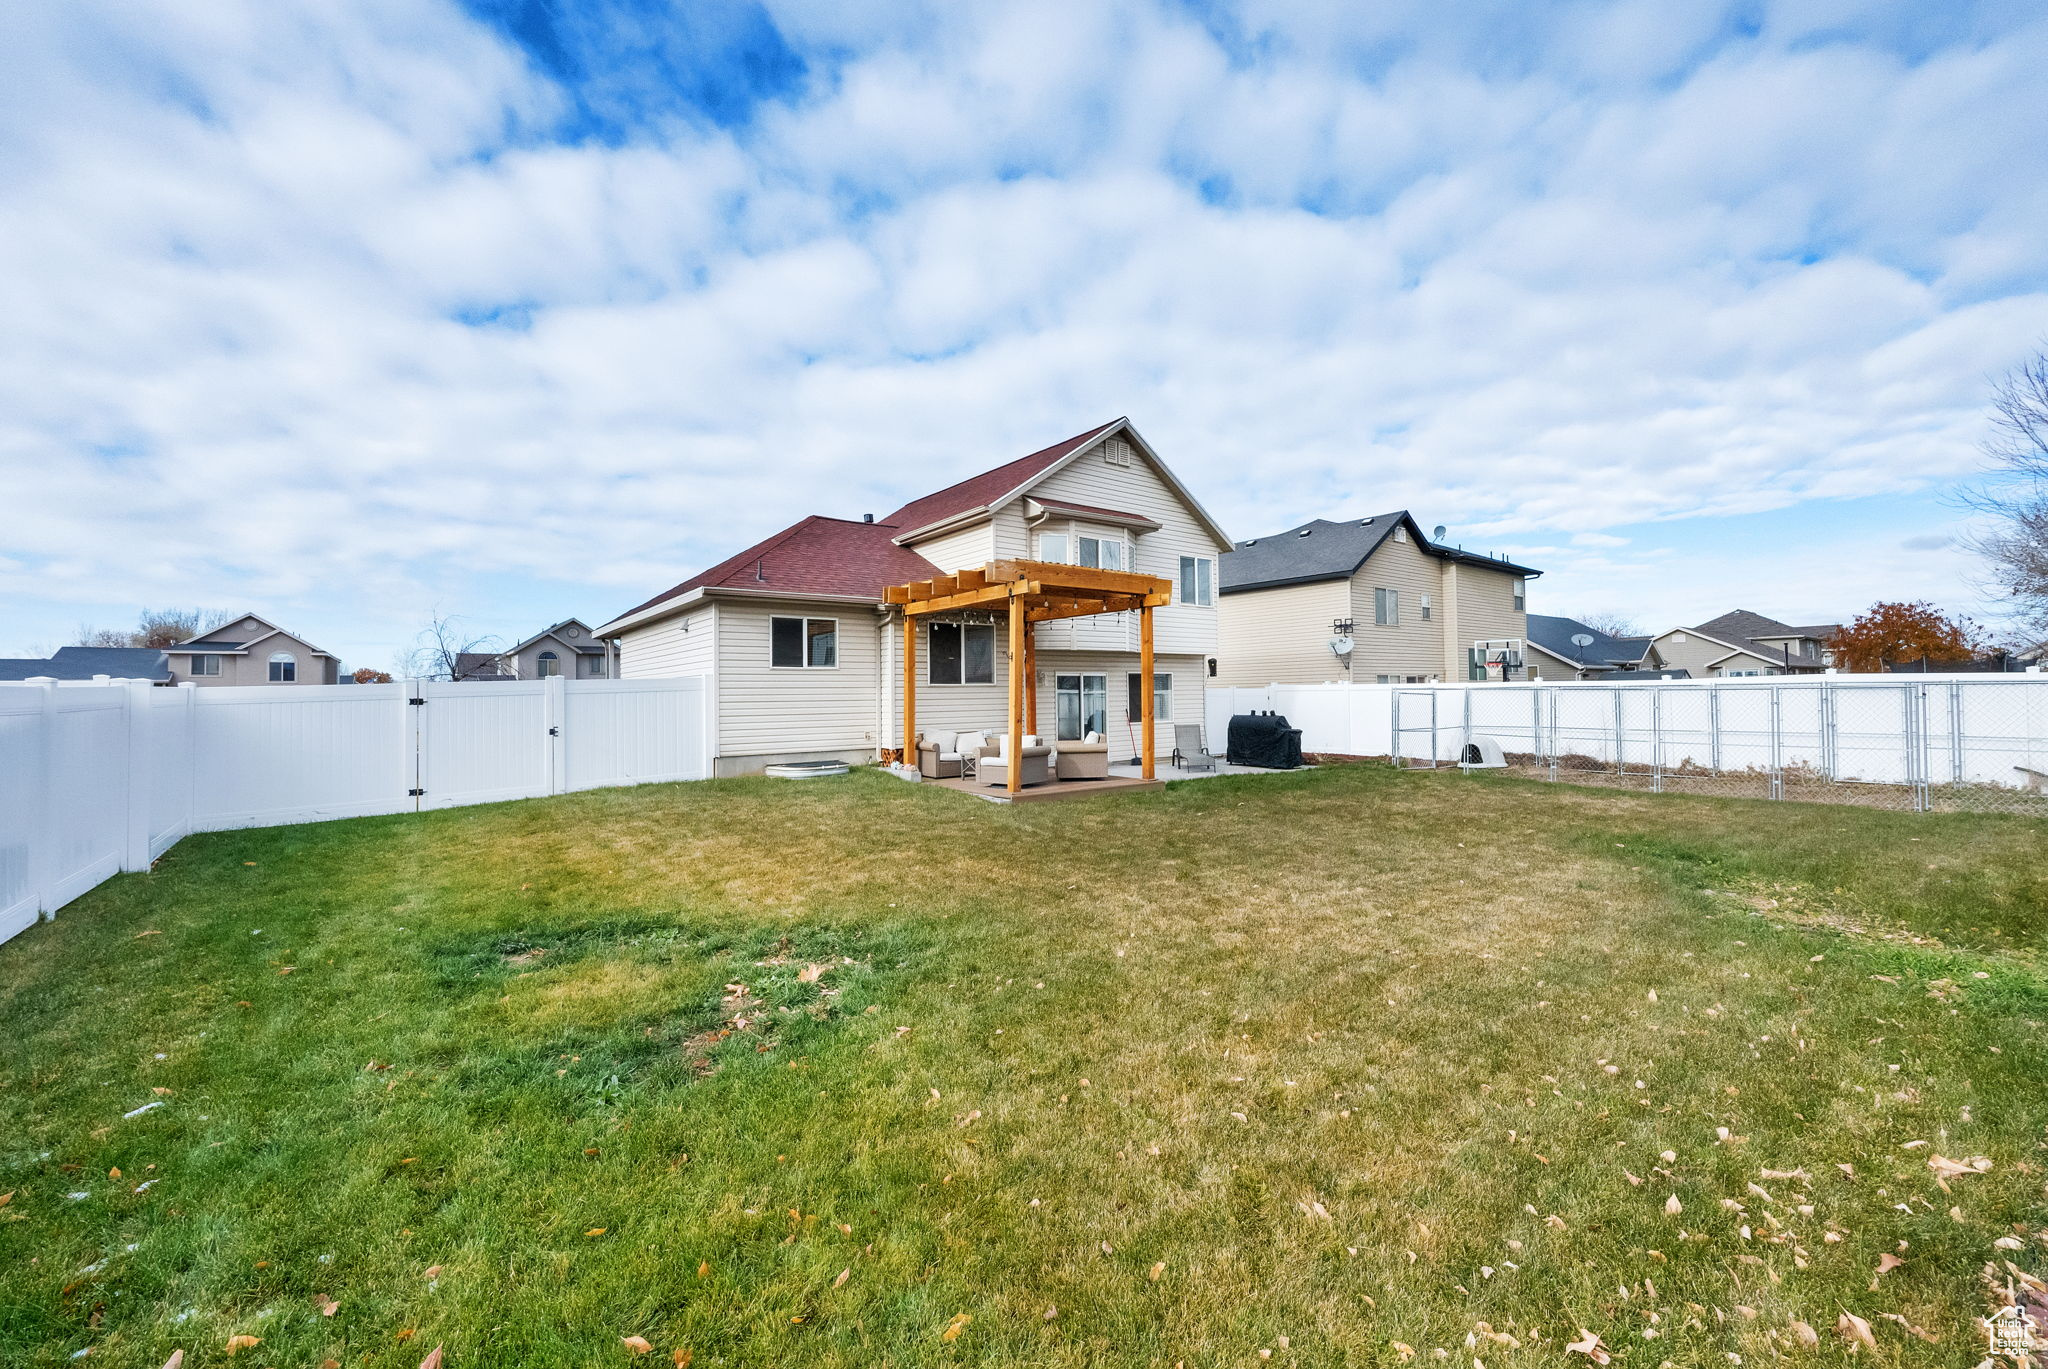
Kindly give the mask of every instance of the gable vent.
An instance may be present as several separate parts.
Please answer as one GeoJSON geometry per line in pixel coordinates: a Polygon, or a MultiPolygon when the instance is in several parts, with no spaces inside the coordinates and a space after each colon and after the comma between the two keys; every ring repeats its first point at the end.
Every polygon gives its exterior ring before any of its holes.
{"type": "Polygon", "coordinates": [[[1107,464],[1128,467],[1131,463],[1131,450],[1128,444],[1120,438],[1107,441],[1103,448],[1104,459],[1107,464]]]}

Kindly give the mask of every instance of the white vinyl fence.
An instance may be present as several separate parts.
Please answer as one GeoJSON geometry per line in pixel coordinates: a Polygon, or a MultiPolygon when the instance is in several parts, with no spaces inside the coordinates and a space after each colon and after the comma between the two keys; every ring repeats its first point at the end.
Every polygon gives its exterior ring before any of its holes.
{"type": "Polygon", "coordinates": [[[385,685],[156,688],[142,681],[0,684],[0,940],[4,940],[121,870],[141,870],[186,833],[456,806],[618,785],[707,778],[710,770],[703,679],[548,680],[458,683],[411,681],[385,685]]]}
{"type": "Polygon", "coordinates": [[[1954,809],[2048,813],[2048,674],[1778,677],[1685,681],[1369,685],[1330,684],[1211,689],[1206,697],[1208,732],[1220,750],[1233,714],[1271,710],[1302,729],[1304,752],[1395,758],[1401,765],[1463,765],[1495,746],[1509,768],[1553,779],[1629,784],[1651,789],[1874,804],[1919,810],[1954,809]]]}

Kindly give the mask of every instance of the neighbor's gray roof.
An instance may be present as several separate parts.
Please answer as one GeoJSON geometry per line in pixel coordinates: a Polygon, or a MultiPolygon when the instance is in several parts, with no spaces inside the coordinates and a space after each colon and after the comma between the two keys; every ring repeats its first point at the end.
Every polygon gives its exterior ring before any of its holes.
{"type": "Polygon", "coordinates": [[[1682,668],[1666,668],[1664,669],[1627,669],[1604,672],[1597,678],[1601,681],[1628,680],[1692,679],[1690,669],[1682,668]]]}
{"type": "Polygon", "coordinates": [[[233,651],[241,650],[246,643],[214,640],[192,640],[176,644],[166,649],[175,652],[200,652],[233,651]]]}
{"type": "Polygon", "coordinates": [[[1435,556],[1533,577],[1542,572],[1500,559],[1430,542],[1406,510],[1340,522],[1318,519],[1277,534],[1240,542],[1221,558],[1221,591],[1225,593],[1350,577],[1400,525],[1406,525],[1417,549],[1435,556]]]}
{"type": "Polygon", "coordinates": [[[0,660],[0,680],[17,681],[42,677],[70,680],[89,680],[100,674],[117,678],[168,681],[172,678],[165,652],[154,648],[68,646],[60,649],[50,658],[20,658],[0,660]]]}
{"type": "Polygon", "coordinates": [[[1634,664],[1642,659],[1650,638],[1617,638],[1601,632],[1581,622],[1563,616],[1527,614],[1526,634],[1530,642],[1563,659],[1591,666],[1634,664]],[[1571,637],[1584,634],[1593,637],[1594,643],[1582,648],[1572,644],[1571,637]]]}
{"type": "Polygon", "coordinates": [[[1808,637],[1824,641],[1839,629],[1839,624],[1795,627],[1747,610],[1735,610],[1696,626],[1691,630],[1715,639],[1726,641],[1763,659],[1818,667],[1822,660],[1817,654],[1791,653],[1788,649],[1761,639],[1775,638],[1808,637]]]}

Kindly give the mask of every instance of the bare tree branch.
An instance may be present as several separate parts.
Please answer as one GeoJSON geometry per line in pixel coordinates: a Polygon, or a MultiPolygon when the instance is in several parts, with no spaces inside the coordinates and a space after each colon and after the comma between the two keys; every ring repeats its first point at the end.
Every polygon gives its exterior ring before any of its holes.
{"type": "Polygon", "coordinates": [[[1977,486],[1964,492],[1965,504],[1989,518],[1988,529],[1964,537],[1963,544],[1986,560],[1990,582],[2011,599],[2007,614],[2028,646],[2048,635],[2048,351],[2029,359],[2000,382],[1994,396],[1993,434],[1984,447],[1992,466],[1977,486]]]}
{"type": "Polygon", "coordinates": [[[502,650],[502,640],[491,635],[468,636],[460,620],[437,612],[415,637],[412,647],[401,654],[397,660],[398,669],[408,677],[453,681],[458,678],[462,654],[502,650]]]}
{"type": "Polygon", "coordinates": [[[1599,611],[1580,616],[1579,621],[1597,632],[1616,638],[1628,638],[1648,635],[1633,618],[1619,611],[1599,611]]]}

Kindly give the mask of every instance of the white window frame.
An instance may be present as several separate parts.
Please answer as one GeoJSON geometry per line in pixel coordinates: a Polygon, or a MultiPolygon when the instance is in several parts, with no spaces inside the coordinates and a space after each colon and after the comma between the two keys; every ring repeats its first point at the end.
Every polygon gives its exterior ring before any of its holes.
{"type": "Polygon", "coordinates": [[[1526,612],[1526,577],[1512,577],[1511,584],[1512,607],[1516,612],[1526,612]]]}
{"type": "Polygon", "coordinates": [[[1036,535],[1036,559],[1042,562],[1061,564],[1066,564],[1071,553],[1073,539],[1070,532],[1039,531],[1036,535]],[[1048,541],[1057,541],[1059,545],[1056,554],[1051,553],[1047,545],[1048,541]]]}
{"type": "Polygon", "coordinates": [[[190,659],[189,673],[194,676],[219,677],[222,673],[222,658],[215,654],[194,654],[190,659]]]}
{"type": "Polygon", "coordinates": [[[295,655],[289,652],[280,651],[271,654],[268,660],[267,678],[269,683],[296,683],[296,669],[297,663],[295,655]],[[280,665],[285,668],[282,675],[279,670],[280,665]]]}
{"type": "Polygon", "coordinates": [[[560,675],[560,659],[558,654],[552,651],[544,650],[536,655],[536,678],[548,678],[560,675]]]}
{"type": "Polygon", "coordinates": [[[928,624],[925,639],[926,662],[925,683],[937,687],[962,686],[985,686],[995,684],[1000,674],[997,658],[998,636],[995,626],[990,624],[932,622],[928,624]],[[933,636],[941,628],[955,629],[961,633],[959,657],[959,679],[938,679],[932,675],[938,664],[938,653],[933,643],[933,636]],[[968,632],[985,632],[989,634],[990,679],[986,680],[970,680],[966,678],[967,650],[967,636],[968,632]]]}
{"type": "Polygon", "coordinates": [[[1180,556],[1179,561],[1180,571],[1176,591],[1179,602],[1196,606],[1214,607],[1215,558],[1194,556],[1180,556]]]}
{"type": "MultiPolygon", "coordinates": [[[[1153,673],[1153,722],[1155,727],[1162,722],[1172,722],[1173,677],[1171,672],[1155,669],[1153,673]]],[[[1142,679],[1142,671],[1131,670],[1126,672],[1126,708],[1129,713],[1131,683],[1142,679]]],[[[1141,719],[1132,713],[1127,719],[1134,728],[1141,719]]]]}
{"type": "Polygon", "coordinates": [[[841,623],[837,617],[815,617],[808,615],[775,614],[770,616],[769,653],[769,665],[772,670],[835,670],[839,668],[841,623]],[[787,621],[799,623],[799,663],[792,665],[778,665],[775,661],[775,623],[787,621]],[[811,663],[810,645],[814,635],[809,626],[814,623],[832,623],[834,642],[833,662],[827,666],[811,663]]]}
{"type": "Polygon", "coordinates": [[[1400,626],[1398,589],[1385,587],[1375,587],[1375,626],[1396,627],[1400,626]]]}
{"type": "Polygon", "coordinates": [[[1433,621],[1433,607],[1432,596],[1427,593],[1422,593],[1419,600],[1419,616],[1421,621],[1433,621]]]}
{"type": "Polygon", "coordinates": [[[1128,547],[1125,538],[1120,535],[1106,536],[1092,532],[1085,533],[1077,532],[1073,539],[1073,563],[1084,567],[1122,571],[1128,569],[1128,547]],[[1084,554],[1082,543],[1095,543],[1096,561],[1092,567],[1082,558],[1084,554]],[[1114,548],[1118,564],[1114,566],[1102,565],[1103,551],[1107,548],[1114,548]]]}

